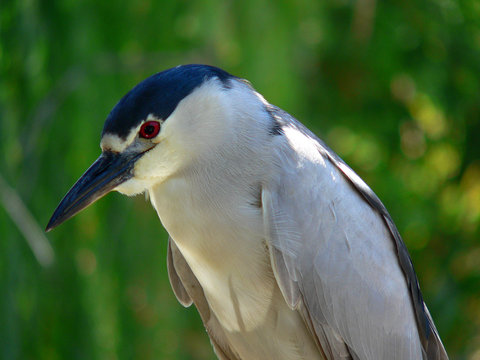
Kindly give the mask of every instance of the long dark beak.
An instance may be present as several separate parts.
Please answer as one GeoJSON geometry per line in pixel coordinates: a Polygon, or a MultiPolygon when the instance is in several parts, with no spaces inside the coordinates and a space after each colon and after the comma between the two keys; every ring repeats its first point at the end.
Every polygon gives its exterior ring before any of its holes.
{"type": "Polygon", "coordinates": [[[88,206],[111,191],[116,187],[133,176],[133,168],[135,162],[143,153],[137,153],[121,154],[109,152],[104,152],[89,168],[73,186],[62,200],[54,212],[46,228],[47,232],[69,219],[88,206]]]}

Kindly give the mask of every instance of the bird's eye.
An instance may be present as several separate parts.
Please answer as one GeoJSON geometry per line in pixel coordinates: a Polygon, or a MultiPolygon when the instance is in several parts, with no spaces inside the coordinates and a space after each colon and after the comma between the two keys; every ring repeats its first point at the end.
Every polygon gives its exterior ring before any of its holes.
{"type": "Polygon", "coordinates": [[[153,138],[158,135],[158,134],[160,130],[160,123],[156,121],[148,121],[143,124],[140,129],[139,133],[140,137],[147,139],[149,139],[153,138]]]}

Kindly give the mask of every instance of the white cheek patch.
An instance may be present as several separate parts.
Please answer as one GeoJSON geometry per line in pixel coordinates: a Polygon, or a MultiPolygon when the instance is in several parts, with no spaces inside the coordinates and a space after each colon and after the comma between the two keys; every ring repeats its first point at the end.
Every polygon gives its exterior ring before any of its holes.
{"type": "MultiPolygon", "coordinates": [[[[157,117],[153,114],[149,114],[146,119],[141,122],[138,126],[132,129],[126,139],[121,138],[115,134],[107,133],[102,137],[100,145],[102,151],[109,151],[121,153],[134,142],[140,128],[144,122],[149,121],[155,121],[162,122],[162,120],[157,117]]],[[[152,142],[159,142],[154,139],[152,139],[152,142]]]]}
{"type": "Polygon", "coordinates": [[[126,140],[124,140],[121,138],[114,134],[109,134],[107,133],[102,137],[100,145],[102,151],[122,152],[128,147],[133,139],[131,139],[131,135],[130,133],[126,140]]]}

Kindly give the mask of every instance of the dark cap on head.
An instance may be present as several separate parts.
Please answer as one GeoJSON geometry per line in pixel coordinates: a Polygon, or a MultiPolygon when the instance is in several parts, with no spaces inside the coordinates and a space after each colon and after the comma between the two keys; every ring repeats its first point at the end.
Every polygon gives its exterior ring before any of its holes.
{"type": "Polygon", "coordinates": [[[114,134],[123,139],[127,137],[131,129],[136,126],[150,114],[152,114],[161,119],[166,119],[173,112],[180,101],[191,93],[196,88],[206,81],[212,78],[217,78],[222,82],[224,87],[228,88],[230,79],[237,78],[221,69],[212,66],[192,64],[179,66],[164,71],[151,76],[138,84],[120,100],[107,117],[102,134],[109,133],[114,134]]]}

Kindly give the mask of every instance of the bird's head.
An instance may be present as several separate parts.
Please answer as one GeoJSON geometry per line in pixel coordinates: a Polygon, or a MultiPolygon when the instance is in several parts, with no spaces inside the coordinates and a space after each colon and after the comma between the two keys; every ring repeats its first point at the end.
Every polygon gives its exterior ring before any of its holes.
{"type": "Polygon", "coordinates": [[[235,141],[241,133],[246,131],[245,124],[239,125],[237,120],[252,117],[255,112],[265,112],[263,98],[244,81],[220,69],[204,65],[185,65],[170,69],[154,75],[141,82],[123,97],[110,113],[105,122],[100,143],[102,151],[100,156],[71,188],[56,209],[45,230],[50,230],[72,217],[80,211],[109,192],[115,190],[128,195],[138,194],[174,175],[199,158],[206,158],[223,144],[235,141]]]}

